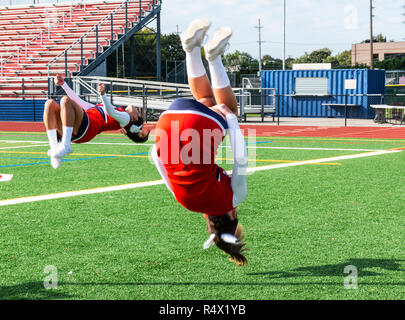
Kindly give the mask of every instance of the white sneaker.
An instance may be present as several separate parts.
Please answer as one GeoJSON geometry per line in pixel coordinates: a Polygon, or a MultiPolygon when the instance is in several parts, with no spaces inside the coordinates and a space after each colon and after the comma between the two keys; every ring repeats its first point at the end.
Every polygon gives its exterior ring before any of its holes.
{"type": "Polygon", "coordinates": [[[60,158],[54,157],[53,158],[52,153],[55,152],[54,150],[50,149],[47,153],[50,158],[51,162],[51,166],[55,169],[59,168],[62,162],[62,159],[60,158]]]}
{"type": "Polygon", "coordinates": [[[62,162],[62,159],[61,158],[51,157],[51,166],[55,169],[59,168],[62,162]]]}
{"type": "Polygon", "coordinates": [[[61,144],[58,144],[58,147],[52,150],[51,148],[50,152],[50,156],[56,158],[62,158],[71,153],[72,153],[72,149],[71,145],[66,146],[61,144]]]}
{"type": "Polygon", "coordinates": [[[192,21],[186,31],[183,32],[180,37],[184,51],[190,52],[196,47],[201,46],[207,31],[211,25],[211,21],[207,19],[198,19],[193,21],[192,21]]]}
{"type": "Polygon", "coordinates": [[[206,58],[208,61],[212,61],[219,56],[221,56],[225,51],[229,42],[229,40],[232,35],[232,31],[231,27],[223,27],[217,30],[216,30],[214,34],[214,38],[206,43],[204,47],[205,54],[206,58]]]}

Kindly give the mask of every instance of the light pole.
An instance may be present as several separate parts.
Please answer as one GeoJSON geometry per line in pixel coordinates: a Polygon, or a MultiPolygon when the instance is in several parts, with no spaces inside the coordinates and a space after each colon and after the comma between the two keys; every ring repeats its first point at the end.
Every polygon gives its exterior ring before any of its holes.
{"type": "Polygon", "coordinates": [[[261,45],[263,41],[261,39],[261,30],[263,27],[261,26],[261,22],[259,18],[258,21],[258,27],[255,28],[258,28],[259,34],[259,42],[258,40],[259,46],[259,74],[261,75],[262,67],[262,63],[261,59],[262,61],[261,49],[261,45]]]}
{"type": "Polygon", "coordinates": [[[260,22],[260,18],[259,20],[259,26],[255,27],[255,28],[259,29],[259,42],[258,40],[259,46],[259,75],[263,74],[262,73],[262,43],[267,41],[262,41],[262,31],[263,27],[260,22]]]}
{"type": "Polygon", "coordinates": [[[283,70],[287,69],[286,68],[286,0],[283,0],[284,9],[283,20],[283,70]]]}
{"type": "MultiPolygon", "coordinates": [[[[405,8],[405,5],[401,6],[404,8],[405,8]]],[[[404,16],[405,16],[405,13],[401,14],[404,16]]],[[[405,23],[405,20],[401,21],[404,23],[405,23]]]]}
{"type": "Polygon", "coordinates": [[[374,68],[374,57],[373,38],[373,0],[370,0],[370,69],[373,70],[374,68]]]}
{"type": "Polygon", "coordinates": [[[259,30],[259,73],[261,76],[262,72],[262,28],[263,28],[260,23],[260,18],[259,21],[259,26],[257,27],[259,30]]]}

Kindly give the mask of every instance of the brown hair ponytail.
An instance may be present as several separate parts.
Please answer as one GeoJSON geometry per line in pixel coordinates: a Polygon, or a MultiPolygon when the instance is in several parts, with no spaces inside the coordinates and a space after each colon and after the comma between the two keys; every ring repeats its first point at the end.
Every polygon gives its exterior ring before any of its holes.
{"type": "Polygon", "coordinates": [[[230,256],[230,260],[235,263],[239,266],[244,266],[248,264],[247,258],[242,254],[248,249],[244,248],[246,243],[242,242],[244,237],[242,234],[242,227],[239,223],[236,217],[232,219],[229,214],[225,214],[220,216],[206,216],[207,229],[210,234],[215,234],[214,241],[217,247],[219,248],[230,256]],[[229,243],[224,241],[222,237],[220,237],[224,234],[230,234],[235,236],[239,240],[235,243],[229,243]]]}

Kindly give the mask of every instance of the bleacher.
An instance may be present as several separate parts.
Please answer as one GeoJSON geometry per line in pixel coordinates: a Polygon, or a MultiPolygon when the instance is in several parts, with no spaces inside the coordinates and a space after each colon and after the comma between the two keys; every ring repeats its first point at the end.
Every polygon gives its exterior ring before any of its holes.
{"type": "Polygon", "coordinates": [[[86,66],[90,59],[96,58],[96,52],[100,53],[122,34],[135,23],[139,21],[140,13],[143,17],[151,9],[153,5],[158,4],[158,0],[120,0],[102,1],[98,0],[72,3],[59,3],[44,5],[31,5],[7,7],[0,7],[0,99],[21,98],[46,98],[48,91],[48,78],[60,74],[70,77],[81,70],[81,66],[86,66]]]}

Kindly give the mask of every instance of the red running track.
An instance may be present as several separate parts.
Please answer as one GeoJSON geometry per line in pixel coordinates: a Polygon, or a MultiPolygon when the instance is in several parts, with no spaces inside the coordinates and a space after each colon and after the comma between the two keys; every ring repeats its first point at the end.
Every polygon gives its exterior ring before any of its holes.
{"type": "MultiPolygon", "coordinates": [[[[251,125],[241,124],[241,128],[245,130],[244,134],[254,134],[253,129],[257,136],[275,136],[298,137],[322,137],[345,138],[364,138],[387,139],[405,139],[405,127],[342,127],[310,126],[284,126],[262,125],[251,125]]],[[[45,128],[42,122],[0,122],[0,131],[29,132],[45,132],[45,128]]],[[[152,124],[146,124],[145,127],[151,130],[156,125],[152,124]]]]}

